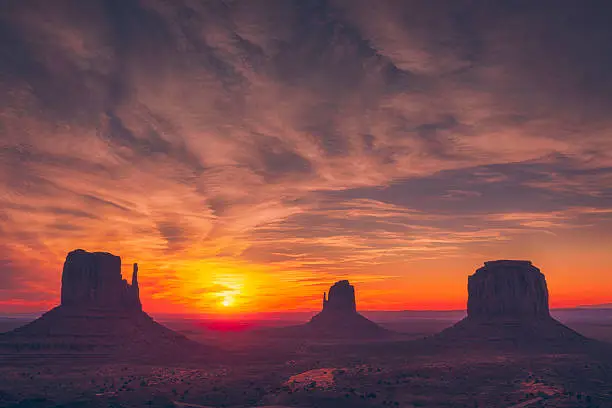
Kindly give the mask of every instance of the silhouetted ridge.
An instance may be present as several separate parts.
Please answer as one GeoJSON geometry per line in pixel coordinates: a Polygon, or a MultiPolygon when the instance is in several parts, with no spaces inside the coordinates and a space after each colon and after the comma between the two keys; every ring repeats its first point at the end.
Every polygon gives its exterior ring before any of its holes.
{"type": "Polygon", "coordinates": [[[0,336],[0,348],[11,351],[33,352],[49,354],[60,353],[84,353],[130,357],[177,358],[200,345],[154,321],[149,315],[142,311],[142,306],[139,298],[138,265],[134,263],[131,286],[121,275],[121,258],[108,253],[100,252],[92,253],[79,249],[69,253],[64,264],[62,277],[61,304],[46,313],[38,319],[13,331],[0,336]]]}
{"type": "Polygon", "coordinates": [[[552,318],[549,311],[549,297],[545,276],[529,261],[500,260],[487,262],[472,275],[468,277],[468,317],[433,337],[438,340],[447,340],[456,345],[462,345],[465,343],[494,344],[508,344],[533,348],[575,345],[581,345],[589,340],[552,318]]]}

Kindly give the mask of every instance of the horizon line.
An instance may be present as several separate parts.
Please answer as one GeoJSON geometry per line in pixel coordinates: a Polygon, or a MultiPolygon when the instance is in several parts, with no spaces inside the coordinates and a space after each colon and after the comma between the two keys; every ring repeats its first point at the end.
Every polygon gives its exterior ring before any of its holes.
{"type": "MultiPolygon", "coordinates": [[[[272,315],[310,314],[321,312],[320,309],[312,310],[276,311],[255,312],[247,313],[211,313],[207,312],[197,313],[198,312],[188,313],[158,312],[145,312],[153,316],[164,317],[190,317],[195,318],[199,317],[204,318],[210,317],[223,318],[248,318],[257,316],[272,315]]],[[[366,310],[358,310],[359,313],[430,313],[434,314],[447,313],[467,313],[467,309],[413,309],[391,310],[366,310]]],[[[602,303],[604,304],[584,305],[579,305],[571,307],[558,307],[550,308],[551,311],[588,310],[612,310],[612,303],[602,303]]],[[[22,318],[40,316],[52,309],[50,309],[42,311],[19,313],[0,313],[0,318],[22,318]]]]}

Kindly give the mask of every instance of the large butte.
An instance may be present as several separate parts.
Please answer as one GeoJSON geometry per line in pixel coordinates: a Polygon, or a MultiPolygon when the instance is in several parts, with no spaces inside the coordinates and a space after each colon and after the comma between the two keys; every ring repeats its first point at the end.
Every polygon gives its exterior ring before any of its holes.
{"type": "Polygon", "coordinates": [[[488,261],[472,275],[468,277],[468,290],[467,317],[453,326],[434,336],[432,340],[441,340],[450,345],[463,346],[477,344],[481,346],[496,346],[509,345],[527,348],[536,348],[586,344],[590,340],[555,320],[549,313],[549,295],[545,276],[530,261],[512,260],[488,261]]]}
{"type": "Polygon", "coordinates": [[[139,294],[138,277],[138,265],[134,264],[131,284],[121,278],[121,258],[105,252],[89,252],[78,249],[67,254],[62,275],[61,304],[44,314],[38,319],[9,333],[0,335],[0,348],[10,352],[29,353],[33,352],[47,355],[76,354],[136,358],[145,357],[149,359],[179,358],[182,354],[188,351],[192,353],[200,348],[200,344],[192,341],[158,323],[142,310],[139,294]]]}

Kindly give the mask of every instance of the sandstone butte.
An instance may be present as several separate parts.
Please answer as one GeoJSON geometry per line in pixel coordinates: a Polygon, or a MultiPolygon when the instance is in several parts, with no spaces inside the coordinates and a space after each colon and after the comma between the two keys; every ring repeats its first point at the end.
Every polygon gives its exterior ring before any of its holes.
{"type": "Polygon", "coordinates": [[[357,312],[355,290],[354,286],[350,284],[348,280],[341,280],[332,285],[327,294],[323,294],[322,310],[303,326],[304,332],[322,338],[334,338],[338,337],[359,338],[368,338],[385,337],[391,333],[357,312]]]}
{"type": "Polygon", "coordinates": [[[472,275],[468,277],[467,317],[451,327],[434,336],[431,340],[441,340],[451,345],[463,347],[467,344],[496,346],[509,345],[529,348],[574,345],[582,345],[590,340],[567,327],[553,318],[549,310],[549,294],[544,274],[529,261],[515,260],[499,260],[487,262],[472,275]]]}
{"type": "Polygon", "coordinates": [[[199,349],[201,345],[179,334],[158,323],[143,311],[139,295],[138,264],[133,265],[131,284],[121,277],[121,258],[105,252],[88,252],[78,248],[67,255],[62,272],[61,304],[47,312],[34,321],[11,332],[0,335],[0,349],[24,353],[33,352],[46,354],[77,353],[95,355],[117,355],[136,358],[146,356],[157,358],[177,358],[186,352],[199,349]]]}

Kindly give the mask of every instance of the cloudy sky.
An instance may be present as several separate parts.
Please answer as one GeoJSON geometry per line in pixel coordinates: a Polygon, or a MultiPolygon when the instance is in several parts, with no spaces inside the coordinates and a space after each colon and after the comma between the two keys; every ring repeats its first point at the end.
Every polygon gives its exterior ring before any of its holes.
{"type": "Polygon", "coordinates": [[[360,309],[464,308],[467,276],[486,260],[504,258],[530,259],[547,275],[553,306],[612,302],[612,8],[608,1],[551,1],[217,0],[3,0],[0,15],[0,312],[40,311],[58,303],[62,264],[67,252],[76,248],[107,251],[122,256],[127,277],[131,262],[139,262],[143,302],[147,310],[185,312],[247,312],[318,308],[322,292],[337,279],[348,278],[356,284],[360,309]]]}

